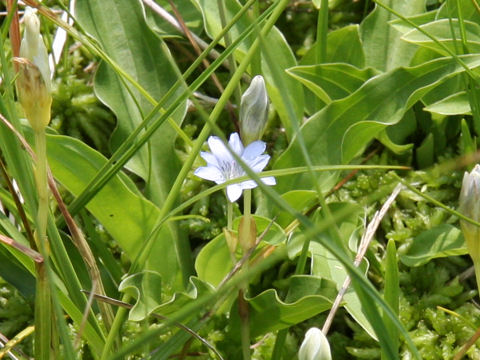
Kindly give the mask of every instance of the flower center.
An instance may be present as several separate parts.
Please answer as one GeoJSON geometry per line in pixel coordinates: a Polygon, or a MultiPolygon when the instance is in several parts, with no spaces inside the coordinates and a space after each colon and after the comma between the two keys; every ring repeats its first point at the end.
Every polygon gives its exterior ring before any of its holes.
{"type": "Polygon", "coordinates": [[[244,171],[239,164],[235,161],[222,161],[220,165],[222,173],[224,174],[226,180],[229,180],[237,178],[245,175],[244,171]]]}

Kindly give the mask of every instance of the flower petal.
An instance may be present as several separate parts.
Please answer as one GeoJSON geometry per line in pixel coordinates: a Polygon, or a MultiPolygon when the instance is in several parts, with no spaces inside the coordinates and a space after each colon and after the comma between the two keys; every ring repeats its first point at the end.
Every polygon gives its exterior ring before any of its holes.
{"type": "Polygon", "coordinates": [[[266,143],[262,141],[255,141],[251,143],[245,148],[245,149],[242,155],[242,158],[250,160],[255,158],[260,155],[265,151],[266,147],[266,143]]]}
{"type": "Polygon", "coordinates": [[[276,185],[276,181],[275,177],[271,176],[272,177],[267,177],[261,178],[262,182],[267,185],[276,185]]]}
{"type": "Polygon", "coordinates": [[[233,185],[228,185],[226,190],[227,194],[227,196],[230,202],[234,202],[237,200],[238,200],[242,193],[242,188],[240,184],[231,184],[233,185]]]}
{"type": "Polygon", "coordinates": [[[208,165],[213,165],[217,167],[219,166],[217,159],[214,155],[208,152],[203,152],[203,150],[200,154],[201,157],[206,161],[208,165]]]}
{"type": "Polygon", "coordinates": [[[230,147],[235,151],[235,153],[241,156],[244,149],[243,145],[237,132],[235,132],[230,135],[229,142],[230,147]]]}
{"type": "Polygon", "coordinates": [[[205,167],[200,167],[195,170],[194,175],[204,179],[216,182],[218,184],[220,184],[226,181],[223,174],[222,173],[217,167],[213,166],[207,166],[205,167]]]}
{"type": "Polygon", "coordinates": [[[242,189],[252,189],[258,186],[256,182],[253,180],[248,180],[240,183],[242,189]]]}
{"type": "Polygon", "coordinates": [[[232,156],[220,138],[216,136],[210,136],[208,139],[208,143],[211,151],[213,155],[217,158],[218,163],[225,162],[233,162],[234,160],[232,156]]]}
{"type": "Polygon", "coordinates": [[[249,166],[253,171],[257,173],[262,171],[266,166],[270,160],[270,156],[265,154],[266,155],[261,155],[256,157],[256,158],[249,160],[245,159],[249,166]]]}

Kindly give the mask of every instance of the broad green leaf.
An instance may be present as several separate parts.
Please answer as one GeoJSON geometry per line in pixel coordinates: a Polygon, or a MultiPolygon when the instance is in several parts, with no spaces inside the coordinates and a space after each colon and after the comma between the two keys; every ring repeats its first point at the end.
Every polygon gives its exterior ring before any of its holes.
{"type": "MultiPolygon", "coordinates": [[[[415,46],[408,44],[399,39],[401,34],[390,25],[389,21],[395,19],[395,16],[380,6],[376,5],[375,9],[365,18],[360,27],[362,41],[364,46],[365,58],[365,65],[370,66],[382,71],[388,71],[400,66],[408,66],[416,50],[415,46]]],[[[425,12],[426,0],[408,0],[404,1],[386,0],[383,3],[404,16],[409,16],[425,12]]]]}
{"type": "Polygon", "coordinates": [[[335,64],[325,64],[305,66],[298,66],[288,69],[287,73],[294,77],[302,83],[327,105],[334,100],[342,99],[355,91],[369,79],[379,73],[372,68],[360,69],[348,64],[337,63],[335,64]]]}
{"type": "MultiPolygon", "coordinates": [[[[128,177],[117,175],[108,183],[102,189],[88,204],[87,208],[99,221],[118,243],[129,259],[133,260],[152,230],[159,214],[159,209],[152,203],[130,189],[135,186],[128,177]]],[[[100,168],[105,164],[106,160],[103,156],[78,140],[66,136],[48,135],[47,146],[49,164],[56,179],[74,195],[78,195],[85,187],[100,168]]],[[[175,256],[164,256],[160,257],[155,254],[170,254],[172,250],[170,243],[159,240],[168,235],[164,228],[160,233],[154,247],[152,256],[148,267],[159,272],[168,284],[176,281],[175,275],[178,267],[175,256]]]]}
{"type": "MultiPolygon", "coordinates": [[[[198,33],[200,32],[203,26],[201,13],[192,2],[191,0],[176,0],[174,3],[182,18],[185,24],[191,32],[198,33]]],[[[148,6],[144,5],[145,8],[146,18],[149,25],[160,37],[168,37],[179,36],[180,32],[168,22],[161,17],[148,6]]],[[[176,18],[169,2],[165,0],[157,0],[156,2],[174,18],[176,18]]]]}
{"type": "MultiPolygon", "coordinates": [[[[271,101],[277,111],[289,137],[292,137],[292,122],[296,120],[299,124],[303,116],[303,109],[304,103],[303,94],[303,90],[300,84],[286,74],[284,70],[296,65],[295,57],[287,42],[280,31],[275,26],[264,40],[267,45],[275,55],[275,65],[281,78],[281,83],[286,88],[280,88],[274,71],[262,57],[262,74],[265,78],[268,93],[271,101]],[[290,118],[287,106],[293,106],[295,119],[290,118]],[[283,96],[286,96],[289,100],[289,104],[285,103],[283,96]]],[[[222,28],[221,19],[218,6],[216,1],[208,0],[195,0],[203,12],[205,28],[211,39],[218,35],[222,28]]],[[[249,25],[250,21],[246,13],[229,32],[230,37],[233,39],[237,38],[249,25]]],[[[236,0],[223,0],[226,11],[226,22],[228,23],[239,10],[241,8],[239,4],[236,0]]],[[[244,41],[240,45],[235,52],[236,59],[241,59],[251,46],[257,35],[255,32],[244,41]]]]}
{"type": "MultiPolygon", "coordinates": [[[[90,0],[79,0],[76,4],[76,12],[77,20],[87,32],[95,38],[109,57],[134,79],[149,94],[141,94],[138,89],[119,77],[112,68],[102,63],[95,77],[95,91],[98,97],[113,110],[118,120],[117,128],[112,137],[112,147],[117,148],[135,128],[139,125],[143,118],[153,107],[155,99],[159,99],[170,89],[177,79],[168,50],[161,40],[150,30],[145,21],[142,7],[139,1],[119,0],[94,1],[90,0]]],[[[152,136],[149,143],[138,151],[129,163],[129,167],[146,181],[146,195],[158,205],[163,203],[180,168],[180,164],[174,149],[176,131],[166,121],[152,136]]],[[[176,280],[181,256],[190,256],[175,246],[184,240],[175,223],[170,223],[165,228],[155,245],[156,249],[152,249],[148,267],[161,273],[163,279],[176,280]],[[163,253],[163,259],[158,259],[157,253],[163,253]]],[[[172,116],[173,121],[180,124],[185,114],[186,102],[172,116]]]]}
{"type": "MultiPolygon", "coordinates": [[[[365,57],[360,38],[359,25],[356,24],[343,27],[330,32],[327,36],[327,45],[325,63],[344,63],[349,64],[358,68],[363,68],[365,65],[365,57]]],[[[308,51],[300,61],[300,65],[318,65],[316,62],[315,55],[317,43],[315,43],[308,51]]]]}
{"type": "MultiPolygon", "coordinates": [[[[360,39],[359,26],[357,25],[350,25],[330,32],[327,36],[327,43],[325,63],[342,63],[349,64],[358,68],[363,68],[365,63],[363,49],[360,39]]],[[[325,104],[318,101],[312,93],[306,88],[305,95],[305,106],[308,114],[313,114],[322,108],[325,104]]],[[[318,46],[316,42],[307,52],[300,61],[300,65],[319,65],[316,60],[317,46],[318,46]]]]}
{"type": "Polygon", "coordinates": [[[443,115],[471,115],[471,110],[470,105],[467,93],[464,91],[460,91],[441,100],[431,104],[425,107],[424,110],[433,113],[443,115]]]}
{"type": "MultiPolygon", "coordinates": [[[[86,31],[98,40],[103,49],[120,67],[134,78],[149,94],[154,99],[158,99],[167,92],[177,79],[170,60],[170,55],[162,43],[151,31],[145,23],[140,2],[124,0],[117,1],[107,0],[99,2],[90,0],[79,0],[76,6],[77,19],[86,31]]],[[[95,91],[98,97],[110,107],[117,114],[118,126],[112,138],[112,145],[116,148],[141,121],[143,117],[153,108],[153,104],[129,84],[125,84],[110,67],[102,64],[96,75],[95,82],[95,91]]],[[[129,165],[136,173],[145,179],[155,202],[160,203],[168,192],[178,170],[178,162],[174,150],[176,134],[169,124],[164,123],[150,140],[150,156],[147,146],[140,150],[129,165]]],[[[184,117],[185,105],[172,117],[179,123],[184,117]]]]}
{"type": "MultiPolygon", "coordinates": [[[[442,19],[419,26],[421,29],[426,32],[452,51],[456,53],[461,52],[461,38],[459,22],[455,19],[442,19]],[[452,28],[454,31],[454,35],[452,35],[452,28]]],[[[402,36],[402,40],[406,41],[410,43],[429,48],[434,50],[445,56],[450,55],[443,48],[426,35],[419,30],[413,29],[402,36]]],[[[468,49],[470,53],[478,53],[480,50],[480,25],[469,21],[465,21],[463,22],[465,30],[468,49]]]]}
{"type": "MultiPolygon", "coordinates": [[[[306,276],[292,276],[290,279],[290,294],[283,302],[279,297],[277,291],[273,289],[269,289],[256,296],[247,299],[249,307],[249,320],[251,337],[256,337],[264,334],[268,332],[280,330],[299,323],[331,308],[337,292],[333,282],[320,277],[306,276]]],[[[237,309],[238,305],[235,302],[230,313],[231,319],[230,326],[231,328],[229,336],[240,339],[240,320],[237,309]]]]}
{"type": "MultiPolygon", "coordinates": [[[[231,256],[223,233],[213,239],[206,245],[202,249],[199,253],[195,262],[195,266],[199,279],[216,286],[220,283],[233,267],[231,256]]],[[[283,229],[277,223],[272,223],[270,228],[260,244],[259,249],[269,244],[276,245],[284,243],[286,239],[283,229]]],[[[258,236],[273,222],[269,219],[255,215],[253,215],[256,223],[258,236]]],[[[239,227],[240,217],[234,218],[233,227],[234,231],[239,227]]]]}
{"type": "Polygon", "coordinates": [[[400,258],[403,263],[408,266],[420,266],[435,258],[462,255],[467,254],[463,236],[460,230],[453,226],[448,224],[444,224],[426,231],[415,237],[412,244],[406,253],[401,255],[400,258]]]}
{"type": "Polygon", "coordinates": [[[151,312],[155,308],[160,305],[162,290],[162,278],[160,274],[152,271],[143,271],[140,273],[134,274],[129,276],[122,281],[119,286],[119,291],[129,294],[132,297],[136,299],[136,302],[129,313],[129,320],[136,321],[144,320],[151,312]]]}
{"type": "MultiPolygon", "coordinates": [[[[418,26],[420,26],[433,21],[437,20],[438,14],[438,10],[435,10],[427,12],[411,16],[405,16],[409,21],[418,26]]],[[[402,34],[406,33],[416,28],[405,20],[396,18],[389,22],[394,28],[396,30],[402,34]]]]}
{"type": "MultiPolygon", "coordinates": [[[[341,164],[350,162],[383,128],[397,123],[404,115],[407,110],[427,93],[447,79],[465,71],[455,60],[447,58],[440,58],[415,67],[399,68],[377,76],[367,82],[350,96],[333,102],[307,120],[301,129],[302,135],[313,165],[341,164]],[[354,128],[359,128],[359,138],[354,128]],[[370,125],[372,132],[366,131],[370,125]]],[[[295,137],[288,148],[279,158],[273,166],[277,169],[302,165],[301,149],[295,137]]],[[[281,194],[293,189],[311,189],[312,185],[309,176],[303,175],[279,178],[276,188],[281,194]]],[[[318,180],[323,189],[329,189],[336,181],[337,175],[330,173],[323,173],[318,175],[318,180]]],[[[468,67],[473,68],[480,66],[480,56],[468,55],[461,57],[468,67]]]]}

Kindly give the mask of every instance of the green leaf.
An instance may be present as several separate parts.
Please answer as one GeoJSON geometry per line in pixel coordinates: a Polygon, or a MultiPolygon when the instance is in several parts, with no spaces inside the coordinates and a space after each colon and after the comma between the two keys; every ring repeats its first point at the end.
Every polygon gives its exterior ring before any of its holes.
{"type": "MultiPolygon", "coordinates": [[[[385,272],[385,278],[384,297],[385,301],[391,308],[394,313],[398,315],[399,313],[399,301],[400,295],[399,276],[397,260],[397,254],[394,240],[389,240],[387,246],[385,272]]],[[[398,348],[398,330],[388,317],[384,315],[383,320],[386,326],[391,339],[394,343],[396,348],[398,348]]],[[[388,360],[388,357],[382,351],[382,359],[388,360]]]]}
{"type": "Polygon", "coordinates": [[[429,133],[425,139],[423,140],[421,145],[417,147],[416,152],[416,158],[418,165],[420,169],[426,168],[433,165],[435,152],[435,148],[434,137],[432,133],[429,133]]]}
{"type": "Polygon", "coordinates": [[[433,113],[441,115],[471,115],[471,110],[468,95],[465,91],[460,91],[445,98],[441,100],[431,104],[425,107],[424,110],[433,113]]]}
{"type": "MultiPolygon", "coordinates": [[[[347,276],[347,272],[342,264],[325,249],[322,245],[317,242],[311,242],[310,245],[312,275],[319,276],[333,281],[336,285],[337,291],[341,289],[347,276]]],[[[359,240],[358,231],[361,224],[363,211],[360,206],[354,206],[355,209],[348,218],[344,219],[339,225],[340,238],[346,243],[353,252],[357,252],[357,244],[359,240]]],[[[343,305],[349,313],[367,332],[372,338],[377,339],[373,329],[366,317],[363,311],[361,303],[355,291],[350,287],[345,294],[343,298],[343,305]]],[[[333,214],[338,211],[340,211],[346,206],[350,207],[352,204],[336,203],[331,203],[330,207],[333,214]]],[[[368,265],[367,261],[363,261],[360,265],[363,273],[367,273],[368,265]]]]}
{"type": "MultiPolygon", "coordinates": [[[[160,210],[152,203],[131,189],[135,187],[131,180],[126,176],[117,175],[103,187],[101,191],[88,203],[87,208],[99,221],[118,243],[129,259],[133,260],[140,249],[143,242],[149,235],[155,225],[160,210]]],[[[48,135],[47,148],[49,164],[56,179],[74,195],[78,195],[107,160],[102,155],[76,139],[64,136],[48,135]]],[[[175,282],[178,269],[173,247],[169,242],[161,240],[163,236],[169,236],[165,229],[159,233],[148,267],[159,272],[167,284],[175,282]],[[155,254],[165,254],[161,257],[155,254]]]]}
{"type": "MultiPolygon", "coordinates": [[[[419,26],[419,27],[447,47],[453,52],[458,53],[461,48],[461,37],[459,23],[457,19],[442,19],[419,26]],[[452,36],[452,28],[454,31],[454,36],[452,36]]],[[[402,36],[402,40],[437,51],[439,53],[445,56],[449,55],[447,51],[446,51],[429,37],[417,29],[413,29],[402,36]]],[[[469,21],[464,21],[463,23],[465,30],[468,50],[472,53],[478,53],[480,50],[480,25],[469,21]]]]}
{"type": "MultiPolygon", "coordinates": [[[[382,71],[388,71],[400,66],[408,66],[416,50],[415,46],[406,43],[400,40],[400,33],[395,30],[389,22],[397,17],[380,6],[376,5],[375,9],[368,15],[362,23],[360,28],[362,41],[364,45],[365,59],[366,66],[370,66],[382,71]]],[[[409,16],[425,12],[425,0],[408,0],[404,1],[388,0],[383,3],[404,16],[409,16]]]]}
{"type": "MultiPolygon", "coordinates": [[[[180,13],[185,24],[190,31],[198,34],[203,27],[202,17],[201,13],[193,3],[191,0],[176,0],[174,4],[177,9],[180,13]]],[[[161,17],[150,8],[149,6],[145,5],[146,20],[152,30],[162,37],[170,37],[179,36],[180,32],[168,22],[161,17]]],[[[165,10],[169,12],[172,17],[175,18],[175,16],[168,1],[164,0],[157,0],[156,2],[165,10]]]]}
{"type": "MultiPolygon", "coordinates": [[[[358,68],[363,68],[365,64],[365,56],[360,38],[359,25],[356,24],[343,27],[335,30],[328,33],[327,38],[327,45],[325,63],[344,63],[349,64],[358,68]]],[[[316,51],[317,43],[315,43],[307,52],[301,60],[299,65],[318,65],[316,62],[316,51]]]]}
{"type": "MultiPolygon", "coordinates": [[[[463,72],[464,68],[457,64],[455,60],[448,58],[440,58],[415,67],[407,68],[398,68],[386,73],[379,75],[368,81],[356,91],[347,97],[333,102],[307,120],[301,128],[302,135],[311,160],[313,165],[324,165],[348,163],[358,154],[362,151],[381,129],[397,123],[404,115],[407,110],[427,93],[447,79],[463,72]],[[356,127],[362,136],[357,138],[356,127]],[[367,130],[371,126],[371,133],[367,130]]],[[[274,164],[274,168],[279,169],[302,165],[302,152],[297,139],[295,137],[287,149],[274,164]]],[[[312,189],[310,177],[303,174],[294,176],[279,178],[276,190],[283,193],[293,189],[312,189]]],[[[325,189],[329,189],[335,182],[338,176],[333,173],[323,173],[318,176],[319,184],[325,189]]],[[[480,66],[480,56],[468,55],[461,57],[471,69],[480,66]]]]}
{"type": "MultiPolygon", "coordinates": [[[[141,94],[139,89],[119,78],[114,69],[104,64],[100,66],[95,79],[95,91],[98,97],[112,109],[118,120],[117,128],[112,137],[112,147],[117,148],[141,122],[144,116],[150,112],[156,103],[154,99],[160,99],[176,83],[178,70],[174,66],[167,48],[147,26],[141,4],[137,1],[121,0],[96,1],[92,0],[81,0],[76,3],[77,19],[84,29],[95,38],[110,58],[136,81],[145,91],[141,94]]],[[[180,162],[176,155],[174,146],[177,133],[166,121],[151,137],[149,143],[138,151],[128,164],[130,169],[146,180],[145,194],[157,205],[163,204],[180,168],[180,162]]],[[[191,263],[180,260],[190,258],[188,247],[182,245],[187,241],[179,231],[175,223],[169,223],[163,229],[151,252],[146,266],[161,273],[164,281],[175,283],[179,266],[181,262],[185,282],[191,270],[191,263]],[[162,259],[156,256],[160,253],[164,255],[162,259]]],[[[172,123],[180,124],[183,119],[186,109],[186,101],[171,116],[172,123]]],[[[139,216],[151,216],[150,212],[139,216]]],[[[152,229],[143,225],[145,230],[152,229]]],[[[134,244],[138,249],[139,243],[134,244]]]]}
{"type": "MultiPolygon", "coordinates": [[[[279,297],[277,291],[273,289],[269,289],[256,296],[247,299],[249,306],[249,318],[251,337],[256,337],[266,333],[283,329],[301,322],[331,308],[333,302],[336,295],[336,288],[333,282],[320,277],[303,275],[305,276],[292,276],[290,279],[290,296],[283,302],[279,297]]],[[[230,312],[231,319],[229,336],[238,339],[240,338],[240,318],[238,314],[238,305],[235,301],[230,312]]]]}
{"type": "MultiPolygon", "coordinates": [[[[284,70],[297,65],[294,54],[280,31],[275,26],[264,40],[275,56],[275,67],[280,70],[281,83],[277,78],[274,71],[262,57],[262,75],[265,77],[268,94],[272,103],[277,111],[289,137],[293,136],[292,131],[292,121],[300,122],[303,116],[304,99],[303,98],[303,90],[300,84],[286,74],[284,70]],[[294,111],[295,119],[292,119],[289,113],[287,105],[283,98],[285,96],[289,99],[288,104],[293,107],[294,111]],[[283,84],[284,88],[279,87],[279,83],[283,84]]],[[[206,0],[195,0],[203,12],[205,28],[211,39],[218,35],[222,28],[218,6],[216,1],[206,0]]],[[[235,39],[249,26],[250,21],[246,13],[233,27],[229,32],[231,38],[235,39]]],[[[252,33],[246,40],[242,42],[235,52],[235,57],[241,60],[251,46],[257,35],[256,33],[252,33]]],[[[239,4],[236,0],[224,0],[226,11],[226,22],[228,23],[241,8],[239,4]]]]}
{"type": "Polygon", "coordinates": [[[355,91],[369,79],[379,73],[372,68],[360,69],[348,64],[339,63],[337,64],[325,64],[305,66],[298,66],[288,69],[286,72],[301,82],[319,98],[326,104],[328,104],[335,100],[343,98],[355,91]]]}
{"type": "Polygon", "coordinates": [[[460,230],[453,226],[448,224],[444,224],[426,231],[415,237],[412,244],[406,253],[400,256],[401,262],[408,266],[420,266],[435,258],[462,255],[467,254],[463,236],[460,230]]]}
{"type": "Polygon", "coordinates": [[[122,281],[119,286],[119,290],[128,294],[137,300],[129,313],[129,320],[136,321],[140,321],[145,319],[155,307],[159,306],[161,300],[162,288],[162,278],[160,274],[152,271],[143,271],[140,273],[134,274],[129,276],[122,281]]]}
{"type": "Polygon", "coordinates": [[[473,154],[476,150],[477,149],[476,142],[476,138],[473,138],[470,131],[467,123],[465,119],[461,119],[461,134],[459,148],[460,146],[460,154],[463,155],[473,154]]]}

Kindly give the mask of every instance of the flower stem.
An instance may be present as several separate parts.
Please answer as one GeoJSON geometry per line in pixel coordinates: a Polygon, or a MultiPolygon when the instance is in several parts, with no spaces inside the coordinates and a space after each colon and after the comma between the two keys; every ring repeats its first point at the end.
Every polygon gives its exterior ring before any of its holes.
{"type": "Polygon", "coordinates": [[[250,339],[249,316],[249,311],[248,304],[244,297],[244,290],[240,289],[238,293],[238,308],[239,314],[241,321],[241,332],[242,352],[244,360],[250,360],[250,339]]]}
{"type": "Polygon", "coordinates": [[[227,199],[227,230],[231,231],[232,229],[233,231],[233,203],[231,202],[227,199]]]}
{"type": "Polygon", "coordinates": [[[38,207],[37,211],[35,240],[38,249],[45,261],[36,265],[37,281],[37,286],[35,304],[35,358],[49,360],[50,358],[50,345],[53,340],[52,333],[52,302],[50,285],[48,281],[46,265],[49,255],[49,248],[46,233],[48,214],[47,162],[46,151],[46,137],[44,129],[35,131],[35,143],[37,160],[36,162],[35,175],[38,197],[38,207]]]}
{"type": "Polygon", "coordinates": [[[480,264],[476,262],[474,262],[474,267],[476,279],[477,285],[477,287],[480,295],[480,264]]]}
{"type": "MultiPolygon", "coordinates": [[[[248,282],[244,282],[239,290],[238,297],[238,308],[239,314],[241,321],[241,330],[242,352],[244,360],[250,360],[250,338],[249,315],[249,311],[248,304],[243,296],[247,293],[248,287],[248,282]]],[[[250,235],[251,219],[250,221],[251,213],[251,196],[252,192],[250,188],[244,191],[244,220],[242,224],[243,228],[242,231],[245,236],[250,235]]],[[[248,267],[248,260],[243,267],[245,271],[248,267]]],[[[248,244],[255,243],[251,241],[253,239],[247,239],[248,244]]]]}

